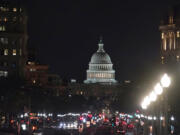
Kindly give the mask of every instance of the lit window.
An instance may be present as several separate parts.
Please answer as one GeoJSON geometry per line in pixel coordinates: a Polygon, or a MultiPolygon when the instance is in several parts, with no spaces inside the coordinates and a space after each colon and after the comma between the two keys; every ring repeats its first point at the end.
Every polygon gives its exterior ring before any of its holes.
{"type": "Polygon", "coordinates": [[[31,62],[29,60],[28,64],[31,65],[31,62]]]}
{"type": "Polygon", "coordinates": [[[9,21],[8,20],[5,16],[4,21],[5,22],[9,21]]]}
{"type": "Polygon", "coordinates": [[[6,71],[0,71],[0,77],[7,77],[8,76],[8,72],[6,71]]]}
{"type": "Polygon", "coordinates": [[[30,68],[31,73],[32,71],[36,71],[36,69],[32,68],[30,68]]]}
{"type": "Polygon", "coordinates": [[[0,7],[0,10],[5,12],[6,11],[10,10],[9,9],[4,7],[0,7]]]}
{"type": "Polygon", "coordinates": [[[17,8],[13,8],[13,12],[17,12],[17,8]]]}
{"type": "Polygon", "coordinates": [[[169,24],[173,24],[173,16],[169,16],[169,24]]]}
{"type": "Polygon", "coordinates": [[[5,30],[6,32],[5,26],[2,27],[4,32],[5,30]]]}
{"type": "Polygon", "coordinates": [[[6,71],[4,71],[4,77],[7,77],[8,76],[8,72],[6,71]]]}
{"type": "Polygon", "coordinates": [[[164,39],[164,33],[162,33],[161,38],[164,39]]]}
{"type": "Polygon", "coordinates": [[[4,55],[8,55],[8,49],[5,49],[4,51],[4,55]]]}
{"type": "Polygon", "coordinates": [[[8,38],[5,38],[1,37],[0,40],[1,43],[4,44],[8,44],[8,38]]]}
{"type": "Polygon", "coordinates": [[[179,39],[180,35],[180,32],[178,30],[177,32],[177,36],[179,39]]]}
{"type": "Polygon", "coordinates": [[[0,26],[0,31],[5,31],[5,29],[6,31],[5,26],[0,26]]]}
{"type": "Polygon", "coordinates": [[[166,43],[166,39],[164,40],[163,41],[163,50],[166,51],[167,47],[166,43]]]}
{"type": "Polygon", "coordinates": [[[13,49],[12,55],[15,56],[16,54],[16,49],[13,49]]]}

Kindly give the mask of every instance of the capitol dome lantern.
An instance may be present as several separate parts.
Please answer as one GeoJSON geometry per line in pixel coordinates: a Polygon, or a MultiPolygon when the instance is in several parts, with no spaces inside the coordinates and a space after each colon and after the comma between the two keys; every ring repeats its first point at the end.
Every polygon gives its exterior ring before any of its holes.
{"type": "Polygon", "coordinates": [[[83,82],[86,83],[97,83],[108,84],[112,84],[118,82],[115,79],[115,70],[113,70],[113,64],[112,64],[110,56],[106,53],[103,47],[104,45],[101,38],[98,45],[98,50],[92,55],[91,60],[89,64],[89,69],[87,71],[87,79],[83,82]]]}

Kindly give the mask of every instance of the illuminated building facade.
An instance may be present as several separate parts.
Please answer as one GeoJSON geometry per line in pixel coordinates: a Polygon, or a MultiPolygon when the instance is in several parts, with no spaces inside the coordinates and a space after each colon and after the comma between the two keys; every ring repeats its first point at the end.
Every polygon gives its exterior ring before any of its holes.
{"type": "Polygon", "coordinates": [[[27,32],[27,17],[24,9],[14,4],[8,2],[2,1],[0,3],[0,56],[1,54],[0,61],[0,77],[6,77],[11,76],[15,77],[15,76],[19,77],[23,77],[24,75],[24,70],[26,62],[26,54],[27,37],[28,39],[27,32]]]}
{"type": "Polygon", "coordinates": [[[92,55],[91,60],[89,64],[89,69],[87,71],[87,79],[83,82],[88,84],[91,83],[97,83],[108,84],[112,84],[118,82],[115,79],[115,70],[113,70],[113,65],[111,61],[110,57],[105,51],[103,47],[104,44],[103,43],[101,38],[98,45],[99,46],[98,50],[92,55]]]}
{"type": "Polygon", "coordinates": [[[159,28],[161,32],[161,63],[164,64],[172,62],[178,62],[180,58],[180,10],[178,8],[174,7],[169,12],[168,16],[167,16],[164,18],[162,23],[159,28]]]}

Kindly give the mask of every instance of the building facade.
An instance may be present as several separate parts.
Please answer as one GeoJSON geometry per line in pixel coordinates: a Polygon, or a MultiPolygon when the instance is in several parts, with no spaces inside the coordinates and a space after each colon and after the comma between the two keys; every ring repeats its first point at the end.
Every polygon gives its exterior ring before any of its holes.
{"type": "Polygon", "coordinates": [[[175,62],[178,62],[180,58],[180,11],[179,7],[173,7],[169,10],[168,15],[166,15],[163,19],[161,25],[160,24],[159,29],[161,33],[161,63],[164,64],[175,62]]]}
{"type": "Polygon", "coordinates": [[[43,65],[37,64],[34,62],[28,62],[25,69],[25,77],[28,84],[41,85],[47,85],[48,81],[48,72],[49,66],[47,65],[43,65]]]}
{"type": "Polygon", "coordinates": [[[21,7],[15,4],[10,3],[3,1],[1,2],[0,3],[0,56],[1,54],[0,61],[0,77],[6,77],[10,76],[17,77],[23,77],[24,75],[24,70],[26,62],[27,54],[26,49],[28,36],[27,35],[27,18],[25,10],[21,7]]]}
{"type": "Polygon", "coordinates": [[[87,71],[87,79],[83,82],[88,84],[91,83],[96,83],[109,84],[113,84],[118,82],[115,79],[115,70],[113,70],[113,65],[111,61],[110,57],[105,51],[103,47],[104,45],[102,41],[102,39],[100,39],[98,46],[99,47],[97,51],[92,55],[91,60],[89,64],[89,69],[87,71]]]}

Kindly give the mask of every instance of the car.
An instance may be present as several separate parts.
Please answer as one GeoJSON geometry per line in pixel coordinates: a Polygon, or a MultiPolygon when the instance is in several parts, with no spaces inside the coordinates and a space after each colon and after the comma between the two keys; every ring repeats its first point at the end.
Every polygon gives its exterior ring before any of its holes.
{"type": "Polygon", "coordinates": [[[42,130],[36,130],[31,134],[36,135],[43,135],[43,134],[42,130]]]}

